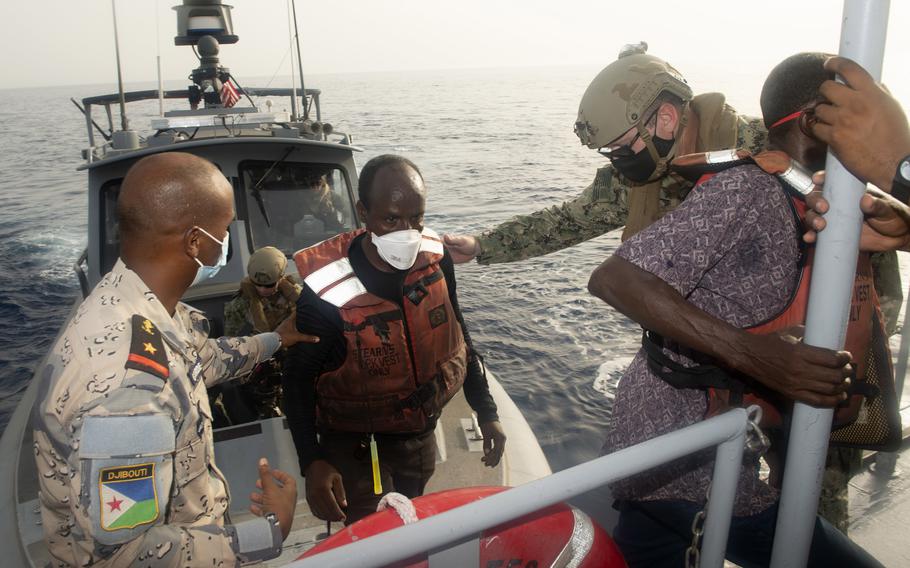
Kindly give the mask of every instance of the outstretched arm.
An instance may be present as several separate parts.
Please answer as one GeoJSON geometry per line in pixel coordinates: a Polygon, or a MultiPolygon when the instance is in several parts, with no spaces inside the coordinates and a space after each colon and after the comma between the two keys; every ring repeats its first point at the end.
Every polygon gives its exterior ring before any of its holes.
{"type": "Polygon", "coordinates": [[[517,216],[480,235],[473,237],[458,235],[446,236],[445,242],[457,263],[466,262],[475,257],[480,264],[490,264],[516,261],[547,254],[566,248],[619,228],[625,224],[627,216],[626,193],[629,188],[620,183],[611,166],[598,169],[595,180],[581,195],[569,201],[526,215],[517,216]]]}
{"type": "Polygon", "coordinates": [[[467,402],[477,414],[484,440],[482,461],[486,466],[495,467],[499,462],[503,454],[506,441],[506,436],[499,420],[496,404],[489,391],[489,385],[478,354],[474,346],[459,304],[456,290],[457,286],[452,259],[448,251],[444,256],[441,264],[455,318],[462,329],[468,353],[467,374],[463,388],[467,402]]]}

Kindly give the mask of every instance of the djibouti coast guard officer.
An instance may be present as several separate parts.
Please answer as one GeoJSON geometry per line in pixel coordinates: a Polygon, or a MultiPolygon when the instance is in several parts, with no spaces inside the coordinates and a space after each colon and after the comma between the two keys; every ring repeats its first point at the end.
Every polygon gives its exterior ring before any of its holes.
{"type": "Polygon", "coordinates": [[[145,157],[132,167],[123,181],[118,203],[121,243],[120,259],[83,302],[54,347],[45,366],[37,373],[41,383],[33,419],[43,529],[53,566],[231,566],[276,557],[290,528],[296,503],[296,486],[289,474],[271,469],[263,458],[258,465],[262,492],[253,493],[251,510],[261,517],[231,525],[228,519],[229,497],[225,479],[214,462],[211,413],[205,387],[245,374],[281,347],[319,339],[299,334],[290,320],[273,332],[250,337],[208,339],[209,323],[202,313],[179,301],[190,285],[214,275],[226,262],[229,238],[228,227],[234,217],[232,187],[212,163],[187,153],[168,153],[145,157]]]}

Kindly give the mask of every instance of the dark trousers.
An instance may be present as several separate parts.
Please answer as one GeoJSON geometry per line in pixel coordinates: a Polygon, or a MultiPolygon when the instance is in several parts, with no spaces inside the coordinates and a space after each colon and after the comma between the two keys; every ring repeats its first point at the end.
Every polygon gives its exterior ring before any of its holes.
{"type": "MultiPolygon", "coordinates": [[[[685,553],[692,540],[691,528],[693,519],[700,507],[688,501],[658,501],[636,502],[625,501],[620,503],[620,517],[613,536],[629,567],[678,568],[685,566],[685,553]]],[[[748,517],[732,517],[726,553],[727,559],[745,568],[765,567],[770,564],[773,539],[778,510],[777,504],[762,512],[748,517]]],[[[817,517],[807,567],[882,567],[879,562],[822,518],[817,517]]]]}
{"type": "Polygon", "coordinates": [[[368,435],[344,432],[325,432],[320,435],[320,445],[326,453],[326,458],[341,474],[348,504],[345,510],[346,524],[350,524],[376,511],[376,507],[383,494],[394,491],[411,498],[422,495],[425,487],[434,471],[437,450],[434,432],[430,431],[412,436],[376,434],[375,438],[377,443],[383,493],[377,496],[374,492],[371,460],[368,435]]]}

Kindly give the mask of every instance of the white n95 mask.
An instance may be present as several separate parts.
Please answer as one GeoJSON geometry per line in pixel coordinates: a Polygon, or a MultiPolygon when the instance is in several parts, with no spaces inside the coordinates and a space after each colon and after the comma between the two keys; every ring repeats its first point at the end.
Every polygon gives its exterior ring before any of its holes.
{"type": "Polygon", "coordinates": [[[381,236],[371,233],[372,242],[376,247],[381,258],[396,269],[403,270],[410,269],[414,264],[420,249],[422,238],[421,232],[413,229],[392,232],[381,236]]]}

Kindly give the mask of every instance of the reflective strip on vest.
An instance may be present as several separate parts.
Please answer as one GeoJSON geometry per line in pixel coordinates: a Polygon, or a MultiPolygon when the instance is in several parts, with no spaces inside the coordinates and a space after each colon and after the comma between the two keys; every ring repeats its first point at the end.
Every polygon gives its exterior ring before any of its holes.
{"type": "Polygon", "coordinates": [[[420,248],[420,252],[427,252],[433,254],[444,255],[444,249],[443,244],[441,241],[424,236],[421,242],[420,248]]]}
{"type": "Polygon", "coordinates": [[[352,274],[353,270],[349,260],[347,257],[335,261],[317,270],[304,278],[305,283],[317,294],[332,284],[352,274]]]}
{"type": "Polygon", "coordinates": [[[319,296],[325,301],[337,307],[341,307],[354,298],[367,292],[361,281],[355,276],[344,281],[319,296]]]}
{"type": "Polygon", "coordinates": [[[419,252],[427,252],[433,254],[444,255],[444,248],[441,239],[437,233],[431,229],[425,227],[421,233],[422,239],[419,252]]]}

